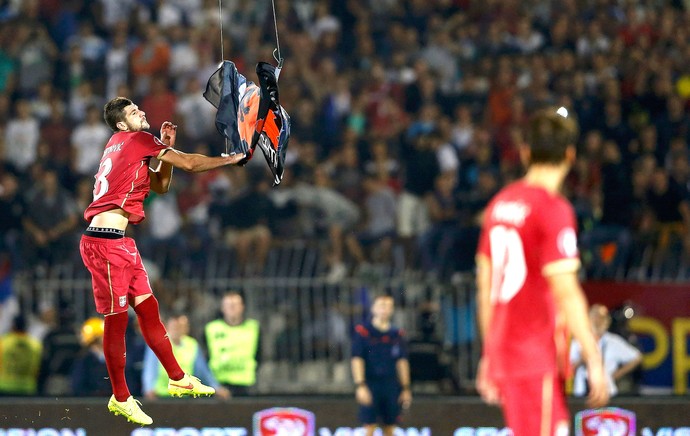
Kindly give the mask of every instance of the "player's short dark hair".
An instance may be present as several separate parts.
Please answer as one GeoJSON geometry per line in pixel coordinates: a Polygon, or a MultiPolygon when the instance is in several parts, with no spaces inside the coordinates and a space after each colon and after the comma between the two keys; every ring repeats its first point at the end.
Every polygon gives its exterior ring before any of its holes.
{"type": "Polygon", "coordinates": [[[565,158],[567,147],[575,145],[579,132],[578,124],[572,115],[563,116],[558,112],[558,108],[549,107],[551,108],[542,109],[534,113],[529,122],[527,127],[526,138],[531,151],[530,163],[555,164],[561,163],[565,158]]]}
{"type": "Polygon", "coordinates": [[[134,103],[130,99],[123,97],[115,97],[106,103],[104,107],[104,119],[107,124],[114,132],[118,131],[117,123],[125,120],[124,108],[134,103]]]}

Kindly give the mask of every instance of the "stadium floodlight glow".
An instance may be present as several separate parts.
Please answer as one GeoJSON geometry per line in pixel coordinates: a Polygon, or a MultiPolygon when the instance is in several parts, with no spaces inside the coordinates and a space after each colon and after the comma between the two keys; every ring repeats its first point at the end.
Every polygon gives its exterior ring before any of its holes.
{"type": "Polygon", "coordinates": [[[561,106],[556,112],[559,115],[565,118],[569,117],[568,116],[568,110],[564,107],[561,106]]]}

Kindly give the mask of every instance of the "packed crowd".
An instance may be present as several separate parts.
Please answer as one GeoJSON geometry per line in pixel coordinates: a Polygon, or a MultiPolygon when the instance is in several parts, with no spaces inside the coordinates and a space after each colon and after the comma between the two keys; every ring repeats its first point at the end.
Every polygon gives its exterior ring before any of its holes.
{"type": "MultiPolygon", "coordinates": [[[[411,266],[442,275],[471,267],[481,213],[492,193],[522,173],[518,150],[527,116],[543,105],[564,106],[580,120],[579,157],[565,189],[580,215],[582,250],[590,275],[617,276],[632,260],[639,241],[684,252],[690,223],[690,166],[687,155],[690,135],[690,11],[683,1],[601,0],[565,1],[375,0],[277,0],[277,27],[286,64],[280,79],[281,100],[293,119],[285,182],[275,189],[258,159],[244,169],[218,170],[202,175],[176,174],[175,195],[149,198],[147,223],[136,230],[142,253],[151,257],[163,249],[170,253],[167,269],[174,269],[176,258],[202,251],[212,243],[233,247],[247,274],[259,273],[275,239],[318,238],[326,241],[330,280],[339,280],[358,266],[389,261],[394,246],[403,246],[411,266]]],[[[216,0],[67,0],[0,1],[0,249],[4,264],[20,270],[77,258],[77,239],[85,224],[80,215],[92,198],[93,180],[104,145],[111,133],[101,118],[103,102],[119,94],[133,98],[146,113],[154,133],[166,119],[179,124],[178,148],[219,155],[226,148],[214,125],[215,110],[201,95],[222,57],[231,60],[251,79],[255,62],[272,60],[275,32],[270,0],[225,0],[221,17],[216,0]],[[219,41],[221,19],[225,38],[219,41]]]]}

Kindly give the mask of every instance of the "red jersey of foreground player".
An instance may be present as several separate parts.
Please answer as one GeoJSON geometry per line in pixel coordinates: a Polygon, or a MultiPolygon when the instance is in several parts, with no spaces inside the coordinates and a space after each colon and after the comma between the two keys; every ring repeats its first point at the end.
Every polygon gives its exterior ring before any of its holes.
{"type": "Polygon", "coordinates": [[[531,185],[525,181],[519,181],[506,187],[490,203],[485,214],[485,221],[479,245],[479,253],[492,261],[492,312],[491,325],[484,342],[484,355],[498,357],[490,360],[490,375],[495,379],[543,374],[558,367],[555,336],[556,306],[545,275],[577,271],[580,264],[575,229],[575,216],[572,208],[565,199],[538,186],[531,185]]]}
{"type": "Polygon", "coordinates": [[[557,341],[557,320],[562,317],[568,330],[579,342],[581,337],[586,344],[587,366],[590,371],[590,405],[596,408],[607,403],[608,393],[601,358],[587,314],[587,302],[577,279],[579,264],[573,207],[558,193],[575,157],[576,124],[563,108],[538,111],[527,125],[528,145],[521,147],[521,157],[528,166],[526,177],[500,190],[485,210],[477,257],[478,316],[483,342],[483,352],[477,377],[477,388],[485,402],[501,404],[506,422],[516,436],[547,436],[567,434],[568,414],[563,391],[563,377],[557,361],[559,350],[565,350],[564,344],[557,341]]]}
{"type": "Polygon", "coordinates": [[[146,131],[128,132],[119,131],[113,134],[105,147],[98,171],[96,175],[92,202],[84,212],[85,219],[90,222],[93,217],[101,212],[119,208],[129,214],[128,221],[134,224],[141,222],[145,217],[143,203],[150,190],[149,162],[151,158],[160,156],[163,151],[167,151],[171,148],[146,131]]]}

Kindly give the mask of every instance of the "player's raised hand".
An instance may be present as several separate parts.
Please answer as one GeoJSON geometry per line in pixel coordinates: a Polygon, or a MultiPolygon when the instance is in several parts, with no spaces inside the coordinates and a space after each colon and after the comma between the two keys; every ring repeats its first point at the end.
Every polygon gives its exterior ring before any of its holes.
{"type": "Polygon", "coordinates": [[[608,403],[610,396],[609,388],[607,379],[605,375],[602,359],[590,359],[587,365],[588,382],[589,386],[589,392],[587,402],[588,407],[595,408],[602,407],[608,403]]]}
{"type": "Polygon", "coordinates": [[[222,152],[221,157],[227,160],[227,164],[232,165],[236,165],[242,161],[245,157],[246,155],[243,153],[231,154],[223,153],[222,152]]]}
{"type": "Polygon", "coordinates": [[[169,146],[174,146],[176,139],[176,134],[177,126],[172,123],[166,120],[161,126],[160,135],[161,141],[165,144],[169,146]]]}

